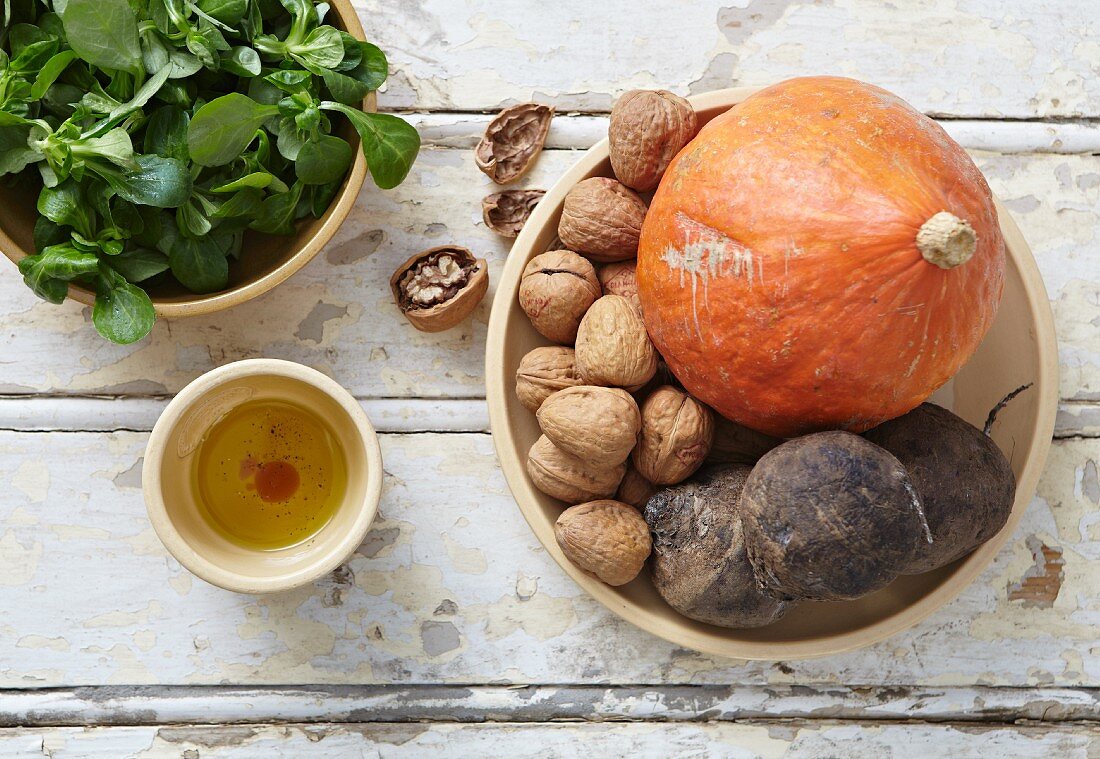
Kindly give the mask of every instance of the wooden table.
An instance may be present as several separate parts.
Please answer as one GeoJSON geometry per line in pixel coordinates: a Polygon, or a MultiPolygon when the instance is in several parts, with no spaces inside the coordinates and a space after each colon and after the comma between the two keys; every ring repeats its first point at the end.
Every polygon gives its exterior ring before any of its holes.
{"type": "Polygon", "coordinates": [[[533,3],[528,0],[372,0],[359,6],[367,34],[389,52],[394,73],[380,103],[406,114],[421,130],[426,146],[407,183],[391,193],[367,189],[333,244],[307,268],[269,295],[226,314],[160,324],[136,347],[113,346],[94,335],[88,309],[39,303],[8,266],[0,279],[0,689],[0,756],[123,757],[576,755],[1097,757],[1100,753],[1100,270],[1100,25],[1093,0],[942,0],[922,3],[855,0],[740,0],[725,8],[698,1],[533,3]],[[472,148],[492,113],[505,103],[536,99],[559,107],[547,150],[525,184],[545,188],[606,130],[606,112],[616,95],[631,87],[667,87],[683,94],[807,73],[846,73],[886,86],[937,118],[974,156],[1025,232],[1046,279],[1061,342],[1062,406],[1048,468],[1023,522],[991,567],[960,598],[914,629],[871,648],[819,660],[763,663],[722,660],[675,647],[619,621],[578,590],[535,541],[507,492],[488,435],[482,380],[488,297],[472,321],[441,335],[419,335],[395,311],[385,284],[392,269],[412,252],[445,242],[466,245],[491,260],[494,280],[510,245],[482,226],[479,202],[493,188],[474,166],[472,148]],[[354,558],[325,581],[271,598],[235,595],[197,581],[165,553],[147,522],[139,486],[146,435],[169,397],[201,373],[229,361],[259,356],[293,359],[329,373],[358,396],[381,431],[387,476],[380,518],[354,558]]]}

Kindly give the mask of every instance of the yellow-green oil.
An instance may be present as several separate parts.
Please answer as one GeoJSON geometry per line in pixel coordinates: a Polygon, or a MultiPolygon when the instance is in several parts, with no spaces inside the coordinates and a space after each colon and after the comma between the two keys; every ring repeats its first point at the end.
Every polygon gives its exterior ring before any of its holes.
{"type": "Polygon", "coordinates": [[[345,495],[347,476],[345,456],[329,426],[318,416],[305,408],[281,401],[260,400],[242,403],[224,416],[211,428],[196,453],[192,469],[192,481],[202,515],[213,529],[232,542],[249,549],[274,550],[299,544],[316,534],[328,523],[345,495]]]}

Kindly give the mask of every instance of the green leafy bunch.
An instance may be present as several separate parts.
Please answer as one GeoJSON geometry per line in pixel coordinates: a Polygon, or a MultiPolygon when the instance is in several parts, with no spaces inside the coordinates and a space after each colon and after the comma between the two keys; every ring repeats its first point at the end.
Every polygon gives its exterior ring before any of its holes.
{"type": "Polygon", "coordinates": [[[325,213],[353,162],[354,148],[333,133],[334,120],[347,119],[358,133],[369,171],[378,187],[391,188],[404,181],[421,144],[416,130],[397,116],[362,112],[361,101],[388,78],[387,59],[380,49],[324,22],[330,6],[310,0],[0,0],[0,175],[22,187],[41,179],[33,254],[19,263],[25,281],[40,298],[59,304],[74,281],[96,292],[92,321],[102,336],[121,344],[144,338],[156,318],[146,287],[173,278],[193,293],[209,293],[228,287],[229,260],[240,257],[245,230],[290,236],[298,219],[325,213]]]}

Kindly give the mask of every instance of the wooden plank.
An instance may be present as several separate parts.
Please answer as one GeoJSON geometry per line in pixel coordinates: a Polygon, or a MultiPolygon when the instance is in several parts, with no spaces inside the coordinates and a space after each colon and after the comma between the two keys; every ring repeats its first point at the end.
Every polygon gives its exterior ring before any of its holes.
{"type": "Polygon", "coordinates": [[[1018,759],[1089,759],[1100,731],[1092,725],[1026,726],[885,725],[838,722],[771,722],[751,724],[652,724],[630,723],[517,725],[377,724],[348,725],[210,726],[20,729],[0,731],[0,754],[15,759],[87,759],[127,757],[146,759],[226,759],[233,757],[462,757],[544,758],[586,756],[630,756],[642,759],[675,756],[717,756],[750,759],[802,758],[859,759],[869,756],[922,756],[922,750],[959,758],[1000,756],[1018,759]]]}
{"type": "MultiPolygon", "coordinates": [[[[35,432],[66,431],[149,431],[167,404],[168,398],[101,397],[31,395],[0,398],[0,430],[35,432]]],[[[379,432],[488,432],[490,427],[484,399],[368,399],[359,401],[379,432]]],[[[1100,437],[1100,403],[1063,403],[1059,408],[1054,437],[1100,437]]]]}
{"type": "MultiPolygon", "coordinates": [[[[949,134],[965,148],[1005,154],[1022,153],[1051,153],[1068,154],[1100,152],[1100,124],[1095,122],[970,120],[966,119],[941,119],[940,123],[949,134]]],[[[439,147],[474,149],[495,114],[433,112],[404,114],[421,134],[424,144],[439,147]]],[[[604,115],[559,114],[553,122],[545,144],[548,149],[586,149],[607,135],[608,118],[604,115]]]]}
{"type": "MultiPolygon", "coordinates": [[[[225,313],[158,324],[151,338],[129,348],[106,343],[90,329],[88,310],[71,303],[59,307],[37,301],[8,264],[0,279],[0,329],[7,349],[0,361],[0,394],[64,393],[157,396],[172,393],[203,372],[231,360],[256,356],[281,357],[311,365],[335,377],[359,397],[473,398],[483,395],[484,339],[491,294],[469,321],[446,333],[427,335],[415,331],[394,309],[387,283],[392,270],[413,251],[446,242],[458,242],[489,258],[494,283],[510,244],[488,231],[480,220],[480,198],[494,187],[475,169],[469,149],[425,150],[408,183],[390,194],[367,188],[332,245],[300,273],[268,295],[225,313]]],[[[976,158],[996,191],[1005,199],[1033,247],[1053,303],[1061,345],[1063,399],[1100,402],[1100,280],[1094,255],[1100,233],[1100,171],[1093,156],[1044,154],[1005,155],[981,153],[976,158]]],[[[550,150],[539,160],[528,185],[546,187],[578,156],[574,151],[550,150]]]]}
{"type": "Polygon", "coordinates": [[[652,637],[615,618],[582,592],[542,550],[518,512],[499,471],[489,436],[482,434],[382,435],[387,475],[380,517],[351,562],[324,580],[292,592],[262,598],[231,594],[196,580],[165,554],[146,520],[139,484],[145,433],[0,433],[0,637],[0,687],[15,688],[117,684],[596,684],[895,685],[939,687],[985,685],[1063,687],[1100,686],[1100,661],[1095,650],[1100,614],[1100,535],[1097,528],[1099,439],[1057,440],[1036,498],[1012,539],[980,579],[956,600],[913,629],[875,646],[822,660],[749,663],[699,655],[652,637]],[[1045,554],[1061,556],[1062,566],[1041,561],[1045,554]]]}
{"type": "Polygon", "coordinates": [[[942,0],[934,4],[884,3],[874,0],[745,0],[737,3],[682,0],[657,4],[612,0],[532,13],[526,0],[394,2],[390,0],[356,0],[368,38],[382,46],[391,61],[391,78],[381,100],[383,107],[424,110],[496,110],[503,103],[535,99],[556,104],[561,110],[607,111],[616,96],[631,88],[665,88],[684,94],[737,85],[759,85],[809,73],[834,73],[864,79],[888,88],[928,112],[955,116],[1027,118],[1054,116],[1097,116],[1100,97],[1093,6],[1079,0],[1034,0],[1025,6],[993,0],[942,0]]]}
{"type": "Polygon", "coordinates": [[[0,692],[0,727],[159,725],[201,723],[207,724],[435,722],[533,722],[653,720],[667,722],[814,719],[1004,723],[1026,720],[1047,722],[1100,721],[1100,693],[1095,689],[974,687],[937,688],[902,686],[885,687],[672,685],[660,687],[584,685],[540,686],[375,686],[240,689],[221,686],[111,686],[0,692]]]}
{"type": "MultiPolygon", "coordinates": [[[[67,431],[149,431],[168,403],[168,398],[49,396],[17,396],[0,399],[0,430],[36,432],[67,431]]],[[[487,432],[489,428],[487,408],[484,399],[369,399],[359,402],[378,432],[487,432]]]]}

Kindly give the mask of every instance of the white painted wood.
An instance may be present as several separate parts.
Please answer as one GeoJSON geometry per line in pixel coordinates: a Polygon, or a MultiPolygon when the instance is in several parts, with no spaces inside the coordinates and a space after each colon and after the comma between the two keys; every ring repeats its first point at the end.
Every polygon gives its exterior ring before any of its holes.
{"type": "MultiPolygon", "coordinates": [[[[51,396],[0,397],[0,430],[36,432],[65,431],[150,431],[168,402],[168,398],[51,396]]],[[[383,432],[487,432],[489,428],[487,409],[484,399],[368,399],[359,401],[376,429],[383,432]]]]}
{"type": "Polygon", "coordinates": [[[1098,729],[1085,725],[1034,726],[874,725],[825,721],[820,723],[704,724],[619,723],[518,725],[496,724],[472,725],[426,724],[148,727],[20,729],[0,731],[0,753],[13,759],[114,759],[131,756],[135,759],[250,759],[254,757],[323,758],[340,757],[379,757],[401,759],[408,757],[506,757],[510,759],[551,759],[584,756],[664,759],[669,756],[728,757],[735,759],[865,759],[871,757],[949,756],[964,759],[983,757],[1011,757],[1015,759],[1092,759],[1098,729]]]}
{"type": "Polygon", "coordinates": [[[244,724],[342,722],[528,722],[650,720],[677,721],[730,721],[792,719],[899,720],[1012,723],[1023,719],[1050,722],[1100,720],[1100,697],[1096,690],[1056,688],[946,687],[746,686],[671,685],[660,687],[612,686],[392,686],[388,685],[264,689],[218,687],[110,686],[63,690],[53,689],[0,692],[0,728],[33,724],[42,726],[139,725],[206,723],[244,724]]]}
{"type": "MultiPolygon", "coordinates": [[[[157,324],[151,338],[129,347],[110,345],[93,333],[86,310],[71,302],[59,307],[36,300],[7,262],[0,261],[0,323],[6,350],[0,358],[0,394],[35,393],[157,395],[172,394],[194,377],[229,360],[259,356],[286,358],[310,365],[333,376],[359,397],[475,398],[483,395],[484,338],[492,292],[469,321],[448,332],[431,335],[416,332],[397,312],[387,285],[391,272],[413,252],[446,242],[461,243],[489,259],[493,282],[510,244],[487,230],[481,220],[480,197],[496,188],[474,167],[470,149],[434,149],[424,151],[407,185],[388,193],[368,188],[331,246],[296,276],[267,295],[226,313],[157,324]]],[[[1095,157],[1081,155],[977,153],[976,159],[1008,206],[1033,247],[1052,299],[1061,346],[1063,399],[1100,402],[1100,269],[1095,262],[1100,239],[1100,165],[1095,157]]],[[[553,149],[542,156],[526,184],[547,187],[579,154],[553,149]]]]}
{"type": "MultiPolygon", "coordinates": [[[[63,396],[56,395],[30,395],[24,396],[0,397],[0,430],[36,432],[65,431],[150,431],[167,403],[167,398],[63,396]]],[[[360,400],[361,404],[377,429],[383,432],[489,432],[487,409],[484,399],[382,399],[360,400]]],[[[1100,403],[1063,403],[1059,409],[1054,437],[1100,437],[1100,403]]]]}
{"type": "Polygon", "coordinates": [[[6,263],[0,267],[0,392],[0,438],[0,688],[0,723],[134,720],[148,726],[93,729],[0,730],[0,756],[113,757],[593,755],[1090,757],[1095,753],[1100,615],[1100,275],[1096,255],[1100,225],[1100,56],[1093,3],[1082,0],[937,0],[917,5],[873,0],[762,0],[571,3],[533,8],[526,0],[357,0],[368,35],[388,51],[394,74],[381,98],[383,107],[410,110],[427,146],[407,185],[387,194],[368,187],[335,242],[304,271],[269,295],[227,314],[158,325],[152,340],[123,349],[95,337],[86,308],[38,304],[6,263]],[[385,281],[411,252],[445,242],[464,244],[490,259],[494,277],[510,246],[480,223],[480,198],[497,189],[474,168],[470,151],[490,117],[503,103],[537,99],[559,107],[549,147],[524,185],[545,188],[606,130],[606,113],[617,94],[634,87],[663,87],[682,93],[771,81],[808,72],[841,73],[882,84],[934,116],[974,155],[1030,240],[1048,285],[1061,341],[1062,403],[1051,462],[1023,524],[989,570],[955,602],[904,635],[864,650],[819,661],[767,664],[720,660],[675,648],[622,623],[578,591],[529,534],[500,476],[486,430],[482,366],[489,298],[471,321],[442,336],[416,333],[393,309],[385,281]],[[228,594],[194,579],[166,556],[146,522],[140,492],[140,458],[147,431],[169,396],[208,368],[261,354],[317,366],[350,388],[383,432],[388,482],[380,520],[349,566],[307,589],[263,599],[228,594]],[[1060,551],[1065,562],[1059,594],[1048,605],[1011,598],[1019,584],[1037,572],[1035,554],[1042,545],[1060,551]],[[190,728],[189,721],[335,720],[350,724],[190,728]],[[675,720],[677,724],[508,724],[506,720],[594,719],[675,720]],[[353,723],[414,718],[505,721],[478,725],[353,723]],[[990,725],[989,719],[1090,720],[1049,726],[990,725]],[[321,691],[253,690],[275,684],[322,685],[321,691]],[[70,688],[111,684],[148,684],[149,690],[70,688]],[[900,719],[966,721],[966,725],[896,723],[900,719]],[[704,715],[717,724],[683,723],[704,715]]]}
{"type": "MultiPolygon", "coordinates": [[[[965,148],[1006,154],[1019,153],[1048,153],[1071,154],[1100,152],[1100,125],[1095,122],[961,120],[947,119],[939,121],[945,130],[965,148]]],[[[418,129],[424,143],[431,146],[470,149],[474,148],[495,113],[408,113],[407,118],[418,129]]],[[[546,143],[547,149],[586,149],[607,135],[608,117],[603,115],[559,115],[553,121],[546,143]]]]}
{"type": "Polygon", "coordinates": [[[146,433],[0,433],[0,639],[0,688],[120,684],[600,684],[835,685],[1074,687],[1100,685],[1100,660],[1095,649],[1100,618],[1100,535],[1098,524],[1100,439],[1057,440],[1036,498],[1014,536],[980,580],[929,619],[902,635],[865,649],[819,660],[787,663],[747,663],[710,657],[679,649],[620,621],[582,592],[544,552],[519,514],[499,471],[488,434],[382,435],[387,475],[378,523],[347,567],[304,589],[268,597],[235,595],[197,581],[166,554],[147,523],[138,480],[146,433]],[[1040,544],[1062,552],[1061,590],[1052,602],[1038,605],[1008,597],[1011,589],[1033,573],[1040,544]]]}
{"type": "Polygon", "coordinates": [[[1100,54],[1096,40],[1094,5],[1083,0],[937,0],[921,3],[868,0],[747,0],[640,2],[612,0],[533,6],[526,0],[429,0],[414,3],[401,0],[356,0],[367,35],[385,49],[391,61],[391,79],[380,100],[383,107],[422,110],[496,110],[505,101],[545,100],[565,110],[607,111],[616,96],[631,88],[666,88],[682,94],[738,85],[756,85],[805,74],[828,73],[858,77],[888,88],[927,112],[967,117],[1097,116],[1100,103],[1100,54]]]}

